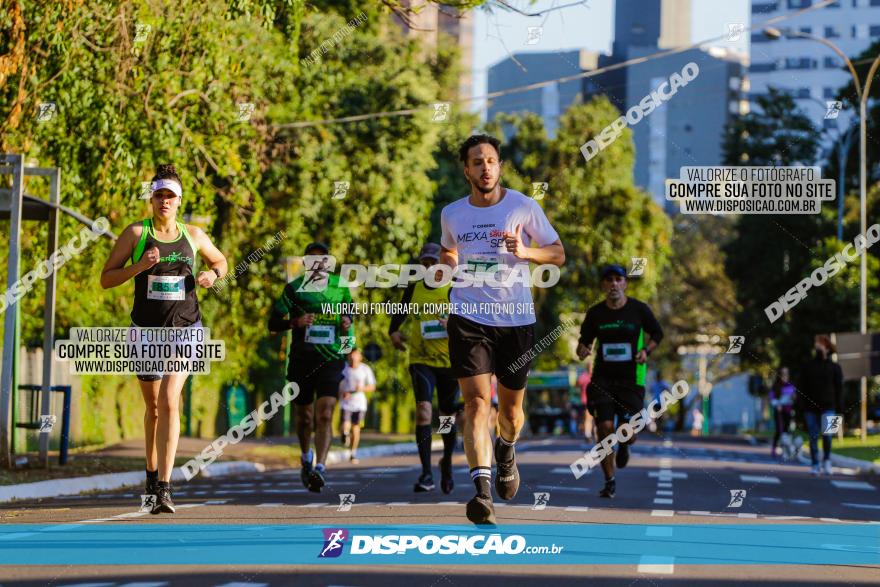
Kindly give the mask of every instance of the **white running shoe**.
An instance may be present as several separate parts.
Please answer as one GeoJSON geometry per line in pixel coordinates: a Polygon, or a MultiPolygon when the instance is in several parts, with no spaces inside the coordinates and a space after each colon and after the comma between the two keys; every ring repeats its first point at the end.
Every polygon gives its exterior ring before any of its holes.
{"type": "Polygon", "coordinates": [[[832,465],[830,459],[827,459],[823,461],[823,470],[824,474],[829,475],[829,476],[833,474],[832,465]]]}
{"type": "Polygon", "coordinates": [[[821,468],[819,464],[818,464],[811,466],[811,472],[813,476],[819,476],[821,473],[821,468]]]}

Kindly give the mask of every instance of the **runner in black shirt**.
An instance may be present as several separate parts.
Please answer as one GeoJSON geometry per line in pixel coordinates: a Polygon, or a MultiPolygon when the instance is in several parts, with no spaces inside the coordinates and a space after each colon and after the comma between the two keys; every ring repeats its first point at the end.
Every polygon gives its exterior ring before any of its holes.
{"type": "MultiPolygon", "coordinates": [[[[581,328],[577,353],[579,359],[584,360],[593,351],[593,340],[597,342],[592,379],[588,389],[588,408],[597,422],[598,442],[615,431],[615,414],[619,423],[628,420],[644,407],[645,380],[647,358],[663,338],[662,329],[650,309],[645,303],[625,295],[627,281],[625,269],[618,265],[609,265],[603,268],[601,286],[607,299],[588,310],[581,328]]],[[[599,496],[613,498],[616,488],[613,463],[608,457],[601,461],[606,482],[599,496]]],[[[634,435],[628,442],[619,444],[615,462],[619,468],[625,467],[629,458],[629,444],[635,441],[634,435]]]]}

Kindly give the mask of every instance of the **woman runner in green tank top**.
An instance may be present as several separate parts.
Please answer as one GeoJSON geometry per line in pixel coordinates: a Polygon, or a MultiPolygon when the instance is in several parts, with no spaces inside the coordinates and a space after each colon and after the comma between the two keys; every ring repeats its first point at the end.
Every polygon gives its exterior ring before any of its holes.
{"type": "MultiPolygon", "coordinates": [[[[101,286],[106,289],[119,286],[135,278],[135,299],[131,317],[134,327],[201,327],[201,318],[195,286],[208,287],[227,273],[227,260],[201,229],[177,221],[177,213],[182,200],[182,183],[173,165],[160,165],[153,179],[151,199],[152,217],[129,225],[115,243],[101,275],[101,286]],[[196,272],[196,253],[200,254],[208,266],[205,271],[196,272]]],[[[138,378],[145,404],[146,494],[156,496],[151,513],[174,513],[170,483],[180,433],[179,400],[188,372],[139,374],[138,378]]]]}

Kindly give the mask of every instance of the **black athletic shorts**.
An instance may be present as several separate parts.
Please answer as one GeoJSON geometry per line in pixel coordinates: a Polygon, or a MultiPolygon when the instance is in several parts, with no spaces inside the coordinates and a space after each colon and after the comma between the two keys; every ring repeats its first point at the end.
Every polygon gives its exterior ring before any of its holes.
{"type": "Polygon", "coordinates": [[[311,405],[316,398],[329,397],[337,398],[339,393],[339,385],[343,377],[342,373],[345,366],[345,360],[328,361],[315,368],[314,363],[302,362],[296,365],[296,359],[291,357],[293,364],[288,371],[288,381],[296,382],[300,389],[300,394],[293,400],[296,405],[311,405]]]}
{"type": "Polygon", "coordinates": [[[605,421],[614,421],[615,414],[620,421],[627,420],[644,408],[644,387],[634,383],[594,379],[589,385],[587,390],[588,398],[587,406],[590,412],[598,422],[605,421]]]}
{"type": "Polygon", "coordinates": [[[534,324],[512,327],[498,327],[482,325],[457,315],[450,315],[447,324],[450,358],[454,375],[458,378],[467,377],[485,373],[494,373],[500,384],[509,389],[525,389],[531,361],[530,354],[534,341],[534,324]]]}
{"type": "Polygon", "coordinates": [[[359,426],[365,418],[365,411],[357,411],[341,410],[341,420],[344,422],[350,422],[352,425],[359,426]]]}
{"type": "Polygon", "coordinates": [[[438,392],[438,407],[440,412],[445,415],[450,415],[456,412],[455,402],[458,389],[458,383],[451,368],[434,367],[418,363],[414,363],[409,365],[409,370],[412,380],[416,402],[432,402],[435,386],[438,392]]]}

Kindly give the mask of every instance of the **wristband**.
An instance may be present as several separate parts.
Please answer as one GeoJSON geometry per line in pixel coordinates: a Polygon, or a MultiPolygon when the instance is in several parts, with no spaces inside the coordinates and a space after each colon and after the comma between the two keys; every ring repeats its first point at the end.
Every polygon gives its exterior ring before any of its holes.
{"type": "Polygon", "coordinates": [[[212,268],[211,270],[215,273],[218,279],[222,277],[221,276],[219,270],[216,268],[212,268]]]}

